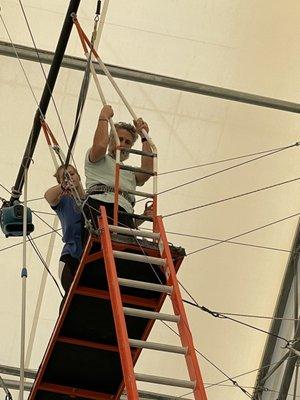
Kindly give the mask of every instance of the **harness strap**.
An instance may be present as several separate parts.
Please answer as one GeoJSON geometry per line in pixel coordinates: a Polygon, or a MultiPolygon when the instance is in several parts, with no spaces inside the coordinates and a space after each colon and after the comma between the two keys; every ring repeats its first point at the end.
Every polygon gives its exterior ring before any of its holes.
{"type": "MultiPolygon", "coordinates": [[[[114,186],[110,186],[103,184],[95,184],[86,190],[86,193],[89,195],[99,194],[107,192],[114,192],[115,190],[114,186]]],[[[119,193],[122,197],[124,197],[133,207],[135,203],[135,200],[133,196],[130,196],[128,192],[120,190],[119,193]]]]}

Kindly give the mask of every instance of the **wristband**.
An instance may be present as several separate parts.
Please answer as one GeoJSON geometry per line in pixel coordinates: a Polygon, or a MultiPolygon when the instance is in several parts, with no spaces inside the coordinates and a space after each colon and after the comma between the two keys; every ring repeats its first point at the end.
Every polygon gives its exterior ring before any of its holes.
{"type": "Polygon", "coordinates": [[[141,140],[142,144],[143,143],[147,141],[146,137],[142,137],[141,140]]]}
{"type": "Polygon", "coordinates": [[[108,122],[108,119],[106,118],[99,118],[98,121],[104,121],[108,122]]]}

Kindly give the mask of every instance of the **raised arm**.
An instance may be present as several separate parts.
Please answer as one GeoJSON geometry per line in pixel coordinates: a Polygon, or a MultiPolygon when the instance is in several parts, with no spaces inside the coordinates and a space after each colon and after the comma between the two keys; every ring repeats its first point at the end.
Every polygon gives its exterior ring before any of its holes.
{"type": "Polygon", "coordinates": [[[50,205],[51,206],[56,206],[59,202],[62,195],[65,191],[65,189],[63,189],[61,184],[58,184],[50,188],[45,192],[44,196],[46,200],[50,205]]]}
{"type": "MultiPolygon", "coordinates": [[[[153,158],[151,157],[142,156],[141,161],[141,168],[150,172],[153,172],[153,158]]],[[[149,128],[147,124],[142,118],[138,118],[137,121],[134,121],[135,126],[137,131],[137,133],[141,133],[144,128],[148,134],[149,128]]],[[[142,186],[150,177],[150,175],[141,173],[140,172],[136,172],[135,174],[136,178],[136,182],[138,186],[142,186]]],[[[152,153],[152,150],[148,142],[142,137],[142,151],[150,153],[152,153]]]]}
{"type": "Polygon", "coordinates": [[[113,117],[114,113],[112,107],[109,105],[105,105],[101,110],[98,121],[97,127],[94,135],[92,148],[91,148],[89,156],[91,162],[95,162],[101,159],[106,153],[109,141],[109,132],[108,134],[109,126],[109,118],[113,117]]]}

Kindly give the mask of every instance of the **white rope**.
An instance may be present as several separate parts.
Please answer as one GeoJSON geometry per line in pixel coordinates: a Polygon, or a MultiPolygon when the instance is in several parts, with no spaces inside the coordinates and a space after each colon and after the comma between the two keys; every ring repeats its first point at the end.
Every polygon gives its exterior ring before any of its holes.
{"type": "Polygon", "coordinates": [[[25,340],[26,318],[26,290],[27,268],[26,269],[27,261],[26,244],[27,230],[27,200],[28,178],[28,168],[25,168],[24,173],[24,191],[23,214],[23,262],[21,275],[22,283],[22,292],[21,315],[21,338],[20,361],[20,382],[19,399],[23,400],[24,396],[24,380],[25,358],[25,340]]]}
{"type": "MultiPolygon", "coordinates": [[[[25,362],[25,369],[29,367],[30,362],[36,333],[41,309],[41,305],[42,303],[46,285],[48,275],[48,271],[44,268],[43,272],[40,285],[38,296],[36,303],[34,315],[27,348],[25,362]]],[[[56,235],[56,231],[58,228],[59,219],[55,215],[53,223],[53,231],[51,234],[48,247],[46,259],[46,265],[50,265],[51,260],[53,253],[56,235]]]]}
{"type": "MultiPolygon", "coordinates": [[[[128,111],[132,115],[133,120],[137,121],[137,116],[133,109],[127,100],[107,68],[101,59],[98,54],[96,56],[93,52],[93,56],[97,61],[99,65],[102,69],[104,73],[109,80],[123,102],[128,111]]],[[[153,193],[156,195],[158,192],[158,183],[157,179],[158,163],[158,157],[156,156],[153,160],[153,170],[156,174],[153,177],[153,193]]],[[[142,128],[142,134],[147,140],[150,146],[153,153],[157,155],[157,149],[152,139],[146,130],[142,128]]],[[[90,63],[91,67],[91,71],[103,104],[104,104],[105,99],[102,98],[103,93],[101,94],[102,90],[101,90],[95,70],[94,66],[90,63]]],[[[119,162],[117,158],[118,155],[116,153],[116,162],[119,162]]],[[[113,131],[115,137],[118,135],[113,131]]],[[[118,141],[116,141],[117,146],[119,146],[118,141]]],[[[110,120],[110,125],[112,128],[112,124],[110,120]]]]}

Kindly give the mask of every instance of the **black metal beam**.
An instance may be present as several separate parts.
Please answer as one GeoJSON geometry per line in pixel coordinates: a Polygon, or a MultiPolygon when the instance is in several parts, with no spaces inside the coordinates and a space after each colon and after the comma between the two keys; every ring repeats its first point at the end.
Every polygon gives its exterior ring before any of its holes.
{"type": "MultiPolygon", "coordinates": [[[[295,353],[292,351],[290,351],[290,355],[287,361],[287,363],[284,372],[279,391],[278,399],[281,400],[286,400],[289,393],[289,389],[291,384],[292,378],[295,368],[297,362],[299,358],[299,357],[295,356],[295,353]]],[[[298,323],[298,328],[295,335],[295,339],[298,339],[300,334],[300,323],[298,323]]],[[[300,343],[299,341],[295,343],[294,348],[298,351],[300,351],[300,343]]]]}
{"type": "MultiPolygon", "coordinates": [[[[295,275],[295,265],[298,261],[298,253],[300,246],[300,222],[299,220],[294,237],[293,244],[291,250],[291,254],[288,261],[284,277],[281,286],[274,312],[274,317],[283,318],[295,275]]],[[[267,379],[265,379],[269,374],[271,367],[267,368],[263,367],[272,363],[272,358],[277,342],[277,338],[272,336],[268,336],[260,365],[258,374],[256,380],[255,388],[253,395],[253,399],[259,399],[262,393],[262,388],[267,379]]],[[[273,319],[269,332],[275,335],[278,335],[283,321],[279,319],[273,319]]]]}
{"type": "MultiPolygon", "coordinates": [[[[185,80],[148,72],[121,67],[115,65],[105,64],[113,77],[167,88],[177,90],[219,98],[234,101],[270,108],[293,113],[300,113],[300,104],[279,99],[276,99],[226,88],[219,87],[185,80]]],[[[84,71],[86,66],[86,59],[66,55],[63,60],[62,66],[70,69],[84,71]]],[[[30,47],[15,44],[19,58],[27,60],[37,62],[39,61],[34,49],[30,47]]],[[[0,41],[0,54],[11,57],[16,57],[13,49],[10,43],[0,41]]],[[[42,63],[49,64],[52,62],[53,53],[45,50],[39,49],[40,58],[42,63]]],[[[93,63],[97,74],[104,74],[97,63],[93,63]]]]}
{"type": "Polygon", "coordinates": [[[44,88],[39,105],[34,117],[33,125],[31,131],[19,170],[12,192],[10,203],[11,204],[20,198],[24,182],[24,172],[29,166],[36,146],[40,131],[41,125],[40,118],[40,114],[45,115],[51,98],[51,94],[54,88],[61,65],[69,38],[72,30],[73,22],[71,16],[72,13],[76,13],[80,4],[80,0],[70,0],[68,8],[61,32],[53,58],[52,62],[44,88]]]}

